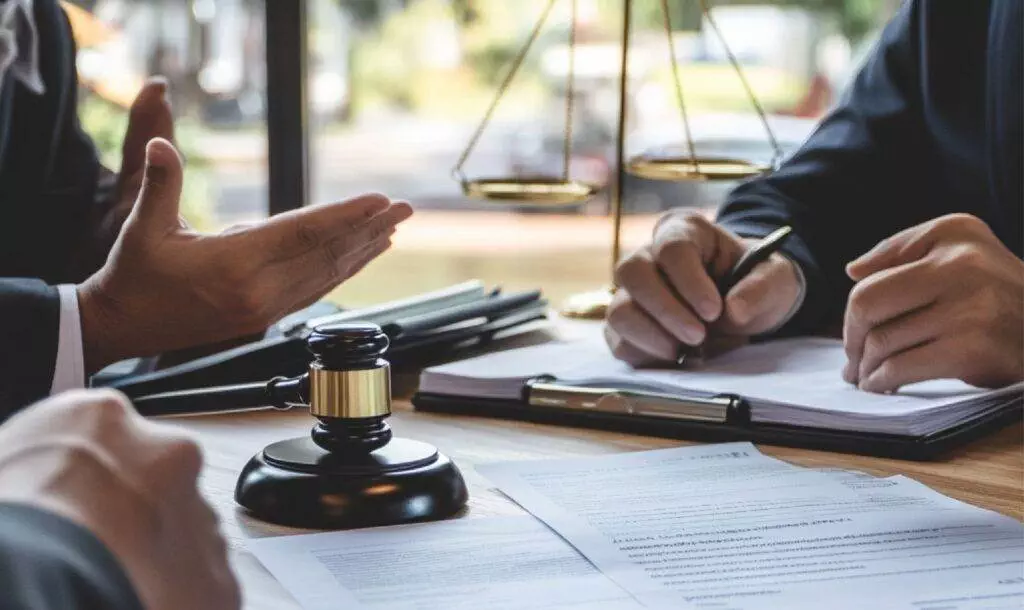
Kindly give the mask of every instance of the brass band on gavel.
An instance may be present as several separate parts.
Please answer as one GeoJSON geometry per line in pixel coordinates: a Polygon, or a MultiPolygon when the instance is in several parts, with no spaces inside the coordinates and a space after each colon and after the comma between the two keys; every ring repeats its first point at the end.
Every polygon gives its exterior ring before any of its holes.
{"type": "Polygon", "coordinates": [[[361,370],[335,371],[325,369],[314,363],[310,368],[310,414],[316,416],[350,419],[386,416],[391,413],[390,366],[386,364],[377,368],[361,370]]]}

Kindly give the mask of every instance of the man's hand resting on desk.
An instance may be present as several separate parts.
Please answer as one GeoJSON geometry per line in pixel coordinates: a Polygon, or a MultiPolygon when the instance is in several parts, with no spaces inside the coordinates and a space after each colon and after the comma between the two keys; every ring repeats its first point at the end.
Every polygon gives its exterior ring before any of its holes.
{"type": "Polygon", "coordinates": [[[844,325],[844,340],[848,359],[843,378],[865,390],[877,392],[893,391],[906,384],[937,378],[957,378],[975,386],[996,387],[1024,379],[1024,262],[1007,249],[983,221],[963,213],[938,218],[898,233],[848,265],[847,272],[857,284],[849,296],[844,325]]]}
{"type": "Polygon", "coordinates": [[[217,517],[199,494],[196,485],[203,459],[197,445],[172,427],[143,419],[120,393],[105,391],[74,391],[48,399],[11,417],[0,429],[0,502],[25,504],[70,520],[95,535],[118,561],[144,607],[150,610],[232,610],[241,606],[238,585],[228,565],[225,542],[220,533],[217,517]]]}
{"type": "Polygon", "coordinates": [[[77,287],[86,371],[93,372],[118,360],[220,341],[258,332],[285,315],[310,305],[389,248],[395,227],[413,213],[407,202],[393,203],[383,195],[366,195],[341,203],[309,207],[276,216],[267,221],[213,235],[198,234],[181,226],[178,213],[182,182],[182,163],[174,147],[164,139],[153,139],[146,148],[146,165],[140,194],[103,268],[77,287]]]}
{"type": "Polygon", "coordinates": [[[714,224],[699,214],[675,212],[664,217],[655,227],[652,242],[627,258],[617,267],[616,280],[619,287],[609,310],[605,332],[607,342],[617,357],[635,365],[674,361],[681,345],[697,346],[718,335],[746,337],[766,332],[783,323],[797,305],[801,289],[794,263],[777,253],[736,285],[723,300],[716,287],[715,280],[728,272],[751,243],[714,224]]]}

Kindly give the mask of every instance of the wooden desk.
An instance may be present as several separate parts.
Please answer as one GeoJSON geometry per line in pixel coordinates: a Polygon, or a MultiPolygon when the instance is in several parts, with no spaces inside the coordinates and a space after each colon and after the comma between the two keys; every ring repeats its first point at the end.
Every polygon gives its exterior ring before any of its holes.
{"type": "MultiPolygon", "coordinates": [[[[473,469],[476,464],[501,461],[585,456],[677,446],[692,443],[603,432],[488,419],[413,412],[407,401],[396,401],[396,414],[389,420],[397,435],[425,440],[436,445],[459,465],[470,489],[470,503],[462,517],[520,514],[521,510],[497,492],[473,469]]],[[[255,412],[166,420],[191,432],[201,441],[207,460],[201,483],[203,491],[220,516],[233,553],[233,561],[244,591],[246,609],[252,610],[298,610],[298,605],[244,548],[247,538],[306,532],[262,523],[243,513],[234,503],[233,492],[237,474],[250,457],[272,441],[308,434],[311,423],[306,412],[255,412]]],[[[803,466],[854,469],[881,476],[905,474],[949,496],[1020,519],[1024,518],[1024,449],[1021,425],[1016,425],[965,448],[941,462],[918,463],[766,446],[759,446],[763,452],[803,466]]]]}

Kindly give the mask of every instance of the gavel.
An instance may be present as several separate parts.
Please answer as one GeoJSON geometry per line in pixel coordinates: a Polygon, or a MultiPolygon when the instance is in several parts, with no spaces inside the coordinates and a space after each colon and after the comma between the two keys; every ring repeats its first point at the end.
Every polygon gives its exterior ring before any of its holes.
{"type": "Polygon", "coordinates": [[[458,512],[466,503],[468,496],[463,477],[451,460],[427,443],[394,437],[386,420],[391,414],[390,364],[382,357],[390,342],[379,326],[367,323],[344,323],[317,327],[306,340],[313,357],[308,373],[294,379],[278,378],[260,386],[264,402],[284,409],[307,404],[315,421],[309,436],[274,442],[255,455],[242,470],[235,489],[235,500],[259,519],[284,525],[314,528],[347,528],[383,525],[444,518],[458,512]]]}

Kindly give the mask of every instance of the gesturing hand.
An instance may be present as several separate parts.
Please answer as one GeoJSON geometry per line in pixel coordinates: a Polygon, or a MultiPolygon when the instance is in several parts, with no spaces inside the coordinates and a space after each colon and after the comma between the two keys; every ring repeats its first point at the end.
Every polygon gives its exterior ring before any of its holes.
{"type": "Polygon", "coordinates": [[[1001,386],[1024,379],[1024,263],[1008,250],[983,221],[963,213],[945,216],[911,228],[886,239],[847,267],[847,273],[857,283],[849,297],[844,326],[844,340],[848,361],[843,374],[846,380],[870,392],[894,391],[901,386],[930,379],[955,378],[980,387],[1001,386]]]}
{"type": "Polygon", "coordinates": [[[366,195],[346,202],[305,208],[273,217],[264,222],[216,235],[198,234],[179,225],[178,212],[182,181],[181,161],[171,143],[156,138],[147,145],[145,174],[139,196],[103,268],[78,287],[85,365],[90,372],[117,360],[221,341],[260,331],[276,320],[312,303],[388,249],[395,226],[413,212],[407,203],[392,203],[383,195],[366,195]]]}
{"type": "Polygon", "coordinates": [[[127,130],[122,145],[122,163],[109,199],[98,203],[82,237],[82,243],[72,258],[70,271],[72,277],[85,277],[102,267],[117,236],[137,197],[142,181],[146,145],[151,138],[160,137],[172,142],[174,137],[174,124],[168,97],[167,81],[160,77],[154,77],[147,80],[133,102],[129,114],[127,130]]]}
{"type": "Polygon", "coordinates": [[[142,419],[122,395],[107,390],[64,393],[21,411],[0,427],[0,501],[26,504],[61,516],[91,531],[117,559],[147,610],[233,610],[241,605],[237,582],[227,563],[226,546],[215,514],[200,496],[196,485],[203,458],[195,443],[173,428],[142,419]]]}
{"type": "Polygon", "coordinates": [[[757,267],[722,298],[713,279],[726,274],[750,245],[746,241],[696,214],[673,213],[667,216],[656,226],[651,244],[628,257],[617,268],[616,279],[619,286],[608,313],[605,337],[615,356],[634,365],[673,361],[681,345],[699,346],[712,334],[745,337],[765,332],[778,325],[794,307],[801,291],[793,264],[778,253],[757,267]]]}

